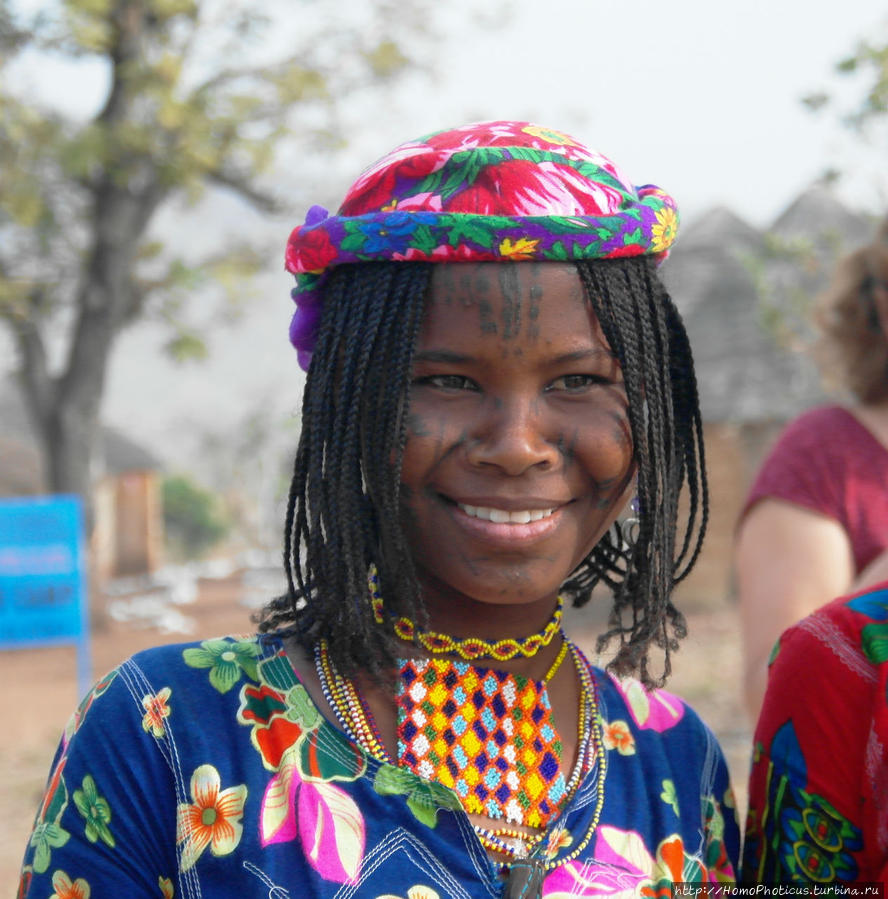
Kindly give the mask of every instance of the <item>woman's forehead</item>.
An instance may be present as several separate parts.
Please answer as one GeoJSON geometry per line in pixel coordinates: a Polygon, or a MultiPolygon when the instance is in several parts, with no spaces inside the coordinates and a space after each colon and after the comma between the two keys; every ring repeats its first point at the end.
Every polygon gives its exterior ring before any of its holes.
{"type": "Polygon", "coordinates": [[[478,302],[479,297],[494,294],[502,294],[519,299],[533,300],[540,299],[545,292],[564,294],[576,300],[581,300],[585,294],[576,267],[571,263],[529,261],[525,262],[477,262],[436,264],[433,268],[430,294],[432,301],[450,302],[460,300],[470,303],[478,302]]]}
{"type": "Polygon", "coordinates": [[[512,342],[522,339],[590,338],[596,343],[605,342],[576,267],[570,263],[550,262],[527,262],[511,263],[478,262],[441,264],[434,267],[422,330],[427,338],[432,330],[441,336],[445,332],[466,337],[486,336],[512,342]]]}

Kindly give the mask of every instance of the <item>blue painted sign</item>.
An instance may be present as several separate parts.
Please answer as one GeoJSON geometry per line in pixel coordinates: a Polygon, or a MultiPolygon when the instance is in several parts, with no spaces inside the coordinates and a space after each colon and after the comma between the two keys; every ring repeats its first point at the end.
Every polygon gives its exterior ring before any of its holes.
{"type": "Polygon", "coordinates": [[[78,650],[78,679],[81,696],[91,681],[88,608],[85,586],[85,543],[81,500],[74,495],[0,499],[0,649],[33,647],[75,642],[78,650]]]}

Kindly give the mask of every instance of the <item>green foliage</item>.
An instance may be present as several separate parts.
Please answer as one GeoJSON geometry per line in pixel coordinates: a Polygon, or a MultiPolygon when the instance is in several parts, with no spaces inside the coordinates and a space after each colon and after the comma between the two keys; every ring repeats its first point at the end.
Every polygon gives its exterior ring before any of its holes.
{"type": "Polygon", "coordinates": [[[167,540],[177,554],[187,558],[199,557],[228,534],[230,526],[216,496],[182,475],[165,477],[162,486],[163,514],[167,540]]]}
{"type": "MultiPolygon", "coordinates": [[[[269,248],[251,247],[241,234],[235,246],[220,238],[211,254],[164,245],[151,230],[160,209],[195,204],[209,188],[226,190],[260,213],[281,210],[269,177],[279,147],[322,141],[327,148],[341,146],[339,101],[393,78],[411,63],[401,48],[420,32],[417,21],[426,4],[410,7],[381,0],[344,12],[337,5],[301,2],[280,4],[273,23],[258,0],[51,0],[27,15],[8,0],[0,0],[0,293],[0,318],[14,338],[26,400],[40,428],[52,490],[88,494],[90,441],[84,436],[94,432],[110,353],[122,327],[145,316],[169,325],[168,351],[178,360],[201,358],[207,352],[196,330],[188,326],[185,307],[197,292],[205,302],[209,294],[223,306],[244,295],[248,279],[271,261],[269,248]],[[107,90],[89,119],[39,105],[26,85],[19,86],[13,62],[24,56],[33,72],[44,58],[98,61],[107,75],[107,90]],[[279,40],[282,20],[292,39],[286,46],[279,40]],[[64,360],[58,370],[49,370],[51,357],[64,360]]],[[[423,50],[414,40],[411,54],[418,60],[423,50]]]]}
{"type": "Polygon", "coordinates": [[[849,106],[840,104],[829,90],[817,90],[802,99],[803,104],[814,113],[829,109],[838,112],[845,124],[854,130],[861,133],[878,124],[884,125],[888,114],[888,31],[879,38],[860,41],[853,51],[839,61],[835,67],[836,73],[844,79],[853,79],[855,100],[849,106]]]}

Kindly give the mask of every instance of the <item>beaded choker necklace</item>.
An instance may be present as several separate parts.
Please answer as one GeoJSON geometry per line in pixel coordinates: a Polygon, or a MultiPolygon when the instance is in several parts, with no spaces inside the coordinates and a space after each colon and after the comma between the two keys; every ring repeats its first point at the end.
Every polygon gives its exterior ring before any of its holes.
{"type": "Polygon", "coordinates": [[[454,654],[467,661],[489,658],[499,661],[508,661],[521,655],[527,658],[533,657],[539,650],[548,645],[560,630],[563,613],[563,599],[559,595],[555,610],[543,630],[524,638],[506,638],[492,643],[480,638],[468,638],[456,639],[448,635],[420,628],[409,618],[405,616],[394,618],[385,614],[383,600],[380,594],[378,573],[375,565],[370,565],[368,581],[374,618],[379,625],[385,623],[387,618],[392,625],[395,633],[400,639],[417,644],[433,655],[454,654]]]}
{"type": "Polygon", "coordinates": [[[398,683],[398,758],[393,762],[387,755],[372,716],[353,683],[336,672],[325,642],[320,640],[314,657],[322,689],[342,728],[372,756],[382,762],[396,764],[453,789],[467,812],[481,814],[510,827],[474,827],[484,847],[511,857],[523,856],[537,845],[541,836],[515,829],[515,825],[542,829],[556,816],[566,797],[575,789],[581,776],[593,767],[601,753],[595,690],[575,648],[567,641],[543,681],[445,659],[401,660],[398,683]],[[581,677],[577,762],[567,782],[561,769],[561,744],[552,722],[546,684],[570,651],[581,677]]]}

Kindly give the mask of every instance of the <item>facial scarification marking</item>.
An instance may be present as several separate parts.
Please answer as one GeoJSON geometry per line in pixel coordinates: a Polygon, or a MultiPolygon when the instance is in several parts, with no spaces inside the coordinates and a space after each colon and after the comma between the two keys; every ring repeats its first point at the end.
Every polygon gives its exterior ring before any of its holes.
{"type": "Polygon", "coordinates": [[[615,438],[623,447],[632,445],[632,438],[630,429],[628,419],[616,413],[611,412],[615,425],[613,433],[615,438]]]}
{"type": "MultiPolygon", "coordinates": [[[[543,290],[540,284],[536,283],[531,285],[529,292],[528,317],[528,334],[533,340],[539,336],[539,328],[537,322],[540,312],[540,303],[543,297],[543,290]]],[[[534,262],[534,274],[538,274],[539,270],[539,265],[534,262]]]]}
{"type": "Polygon", "coordinates": [[[498,277],[503,300],[502,316],[503,322],[503,329],[502,334],[503,340],[511,340],[520,334],[522,297],[518,279],[518,275],[514,265],[499,266],[498,277]]]}
{"type": "Polygon", "coordinates": [[[423,437],[430,435],[430,431],[424,420],[418,415],[414,413],[408,413],[407,420],[408,435],[412,436],[423,437]]]}
{"type": "Polygon", "coordinates": [[[493,319],[491,304],[486,300],[481,299],[478,304],[481,332],[483,334],[496,334],[498,330],[496,322],[493,319]]]}

